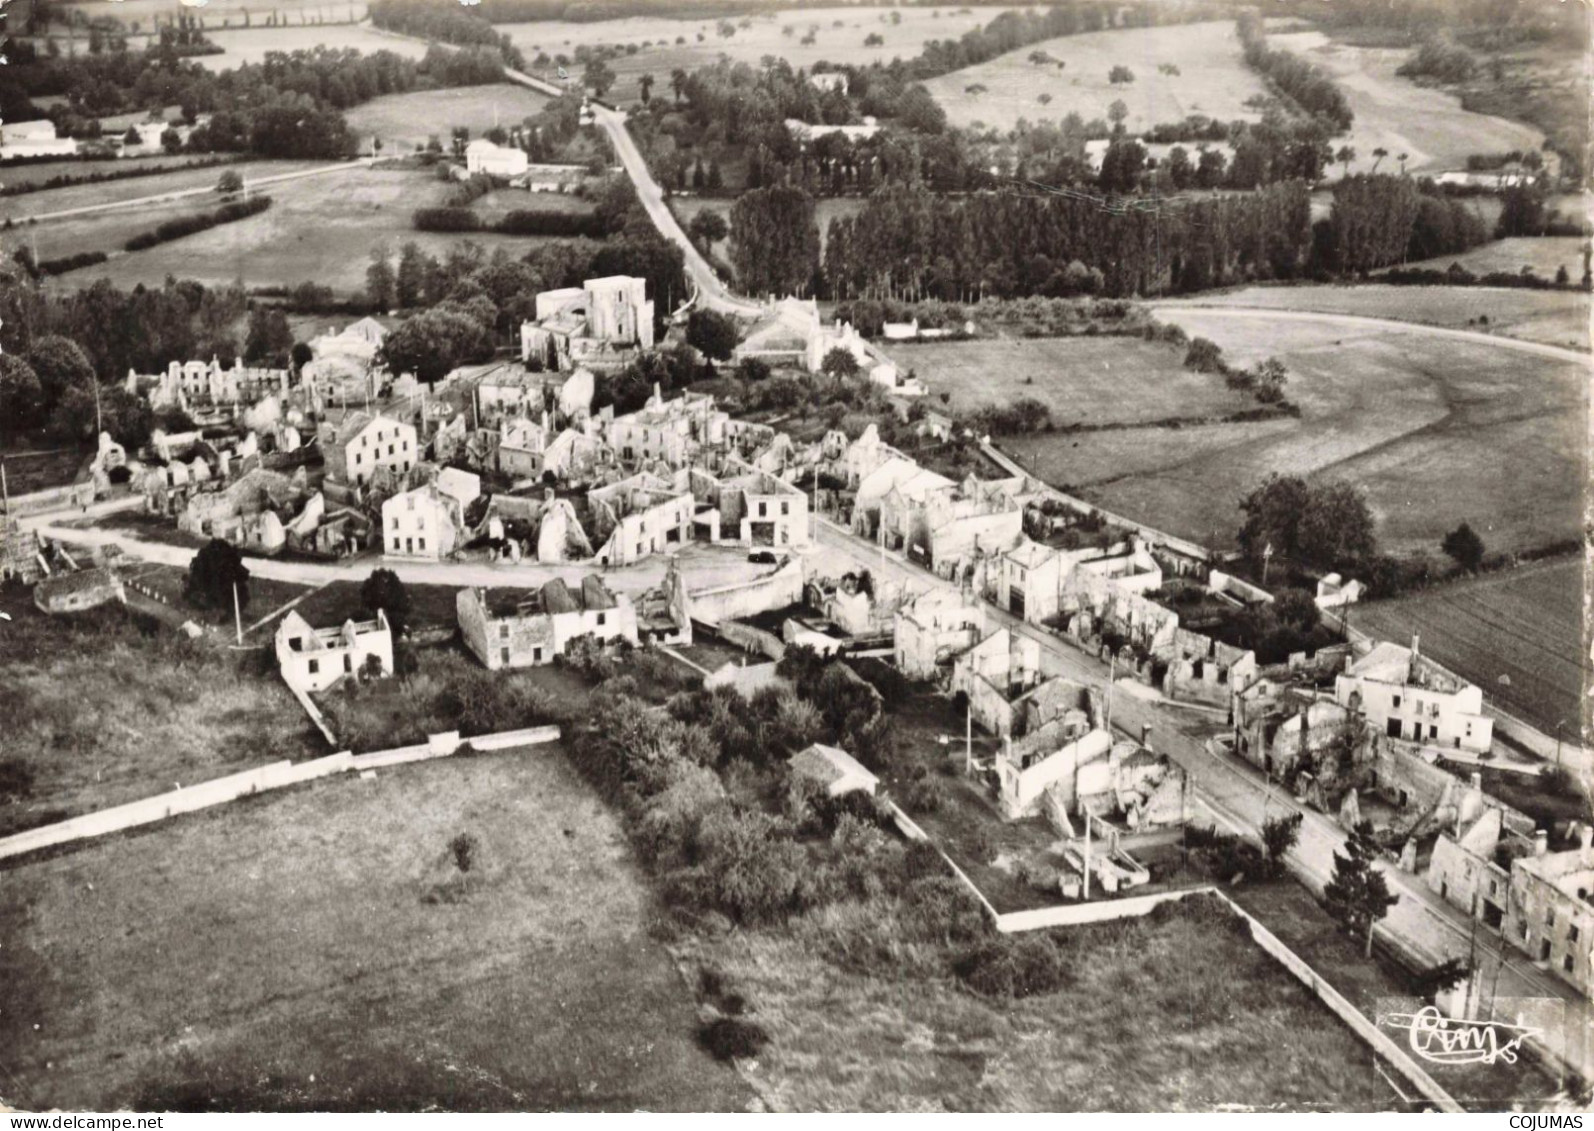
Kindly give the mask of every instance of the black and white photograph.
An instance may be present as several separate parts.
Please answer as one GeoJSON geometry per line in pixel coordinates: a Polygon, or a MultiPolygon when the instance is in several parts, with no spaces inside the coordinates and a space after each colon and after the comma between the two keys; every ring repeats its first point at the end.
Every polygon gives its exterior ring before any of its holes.
{"type": "Polygon", "coordinates": [[[1183,1114],[1509,1113],[1511,1127],[1578,1129],[1594,1098],[1594,499],[1590,492],[1594,4],[1572,0],[0,0],[0,1130],[139,1131],[265,1112],[338,1124],[362,1114],[964,1113],[1183,1114]]]}

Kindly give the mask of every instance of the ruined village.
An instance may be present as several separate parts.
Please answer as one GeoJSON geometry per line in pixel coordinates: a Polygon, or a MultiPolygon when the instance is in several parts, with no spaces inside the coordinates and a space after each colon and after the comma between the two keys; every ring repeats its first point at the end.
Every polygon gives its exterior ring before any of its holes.
{"type": "MultiPolygon", "coordinates": [[[[44,261],[34,247],[1,288],[0,570],[0,987],[0,1100],[21,1110],[1583,1110],[1594,1071],[1594,753],[1585,741],[1587,639],[1556,620],[1582,555],[1580,463],[1559,434],[1587,424],[1586,345],[1567,341],[1568,305],[1525,311],[1536,328],[1366,306],[1373,290],[1462,295],[1477,278],[1406,265],[1430,221],[1468,255],[1466,208],[1536,206],[1543,231],[1496,237],[1582,255],[1584,281],[1479,284],[1587,309],[1589,244],[1565,145],[1500,163],[1327,144],[1352,126],[1330,97],[1351,64],[1319,45],[1311,13],[1264,18],[1217,0],[1154,15],[1079,2],[1008,14],[911,5],[761,11],[705,23],[721,41],[806,50],[825,34],[922,35],[915,64],[723,55],[662,80],[629,65],[670,43],[521,55],[501,14],[418,0],[382,0],[327,26],[397,68],[380,43],[431,44],[373,100],[536,97],[520,124],[454,129],[451,148],[395,110],[339,160],[428,182],[403,252],[375,247],[351,298],[313,282],[67,287],[61,276],[146,253],[44,261]],[[1260,122],[1156,124],[1138,104],[1048,141],[1022,116],[1007,134],[956,109],[1014,98],[999,67],[1073,74],[1099,56],[1048,55],[1074,39],[1145,35],[1155,58],[1229,58],[1258,84],[1260,122]],[[1263,250],[1147,252],[1091,253],[1088,219],[1073,253],[963,263],[970,241],[1037,230],[995,212],[1047,176],[1107,195],[1039,191],[1045,215],[1170,191],[1263,250]],[[1459,413],[1497,393],[1417,390],[1389,373],[1472,365],[1542,367],[1560,433],[1515,435],[1483,478],[1447,432],[1411,455],[1399,400],[1459,413]],[[1347,212],[1400,196],[1400,247],[1353,268],[1347,212]],[[1354,413],[1320,391],[1358,371],[1390,382],[1354,413]],[[1480,1064],[1434,1053],[1437,1043],[1486,1039],[1511,1051],[1480,1064]],[[1267,177],[1229,181],[1256,146],[1277,145],[1267,177]],[[943,61],[927,20],[943,20],[968,59],[943,61]],[[1300,212],[1292,249],[1261,218],[1300,212]],[[494,239],[547,236],[521,261],[494,239]],[[822,229],[808,193],[845,204],[822,229]],[[1224,285],[1205,305],[1165,298],[1224,285]]],[[[205,155],[244,110],[222,103],[98,156],[64,116],[0,126],[0,165],[205,155]]],[[[148,54],[221,55],[288,29],[154,20],[148,54]]],[[[77,26],[50,3],[29,17],[41,60],[70,74],[77,26]]],[[[305,167],[259,180],[287,199],[325,171],[305,167]]],[[[243,178],[213,224],[251,224],[243,178]]],[[[1131,92],[1132,72],[1103,65],[1103,96],[1131,92]]]]}

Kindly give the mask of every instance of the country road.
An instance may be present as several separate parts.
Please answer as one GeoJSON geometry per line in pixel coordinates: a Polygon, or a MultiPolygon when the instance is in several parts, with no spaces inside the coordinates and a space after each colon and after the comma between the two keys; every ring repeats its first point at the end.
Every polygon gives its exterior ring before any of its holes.
{"type": "MultiPolygon", "coordinates": [[[[654,179],[626,126],[623,112],[594,103],[591,107],[595,120],[606,132],[647,213],[660,233],[682,249],[687,273],[697,293],[697,298],[705,307],[724,313],[747,317],[757,316],[761,310],[757,303],[732,293],[682,229],[666,203],[663,190],[654,179]]],[[[565,92],[556,85],[506,68],[506,77],[539,92],[557,95],[565,92]]]]}
{"type": "MultiPolygon", "coordinates": [[[[15,223],[47,221],[173,202],[196,197],[217,196],[214,184],[96,205],[92,205],[29,216],[8,217],[15,223]]],[[[262,187],[294,180],[343,172],[356,168],[369,167],[376,159],[367,157],[336,164],[257,178],[244,181],[244,194],[262,187]]],[[[225,172],[227,167],[221,166],[220,171],[225,172]]]]}

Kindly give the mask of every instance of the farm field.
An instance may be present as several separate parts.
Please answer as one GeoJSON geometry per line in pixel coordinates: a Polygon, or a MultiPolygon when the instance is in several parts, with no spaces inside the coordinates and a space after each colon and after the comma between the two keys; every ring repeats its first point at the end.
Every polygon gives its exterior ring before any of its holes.
{"type": "Polygon", "coordinates": [[[848,908],[799,920],[794,930],[732,931],[714,942],[692,942],[691,959],[721,971],[754,1005],[773,1038],[758,1067],[780,1106],[798,1110],[897,1111],[1209,1110],[1231,1104],[1244,1109],[1386,1110],[1395,1097],[1373,1070],[1369,1050],[1249,939],[1236,918],[1215,902],[1196,899],[1162,909],[1145,919],[1071,929],[1053,936],[1072,956],[1075,975],[1061,991],[997,1005],[966,991],[954,981],[891,963],[886,950],[860,941],[875,938],[848,908]],[[856,956],[844,966],[827,954],[856,956]]]}
{"type": "Polygon", "coordinates": [[[262,63],[269,52],[290,52],[324,46],[337,49],[352,48],[366,55],[385,50],[406,58],[421,59],[429,46],[421,40],[385,33],[365,23],[354,25],[344,23],[337,26],[290,26],[274,28],[252,27],[246,30],[236,26],[240,21],[235,19],[232,30],[217,30],[212,19],[206,18],[206,36],[225,50],[222,54],[194,56],[194,61],[212,72],[237,69],[241,65],[262,63]]]}
{"type": "Polygon", "coordinates": [[[0,1038],[6,1054],[6,1099],[29,1108],[83,1110],[742,1110],[753,1098],[739,1078],[694,1043],[695,1002],[667,953],[647,933],[654,905],[615,817],[576,775],[557,745],[382,770],[373,781],[342,777],[220,808],[7,870],[0,914],[0,978],[8,988],[0,1038]],[[478,842],[468,874],[459,872],[449,845],[462,832],[478,842]]]}
{"type": "MultiPolygon", "coordinates": [[[[95,161],[63,160],[32,164],[0,165],[0,185],[11,188],[44,183],[57,175],[74,177],[114,173],[121,174],[136,170],[163,170],[180,171],[184,165],[206,158],[196,155],[181,154],[170,156],[153,156],[95,161]]],[[[230,167],[237,168],[236,164],[225,164],[208,167],[218,177],[223,169],[230,167]]],[[[155,176],[129,178],[129,180],[147,183],[155,176]]],[[[109,189],[112,184],[121,182],[107,182],[100,185],[100,189],[109,189]]]]}
{"type": "MultiPolygon", "coordinates": [[[[1192,307],[1200,304],[1336,314],[1414,322],[1457,329],[1471,329],[1574,350],[1589,350],[1590,296],[1585,293],[1478,287],[1426,287],[1367,284],[1353,285],[1250,286],[1226,292],[1212,292],[1192,301],[1192,307]]],[[[1179,305],[1176,300],[1162,307],[1169,315],[1179,305]]]]}
{"type": "Polygon", "coordinates": [[[474,139],[496,124],[508,127],[536,114],[549,101],[548,97],[519,85],[502,83],[491,85],[409,92],[381,97],[348,110],[345,115],[351,130],[360,136],[362,150],[368,150],[371,137],[381,138],[386,153],[422,148],[434,136],[447,148],[453,127],[467,127],[474,139]]]}
{"type": "Polygon", "coordinates": [[[1006,132],[1020,120],[1059,119],[1074,111],[1087,121],[1106,118],[1109,106],[1120,98],[1129,110],[1124,126],[1132,133],[1159,123],[1176,122],[1195,112],[1224,120],[1259,118],[1245,102],[1266,92],[1261,79],[1244,64],[1233,20],[1160,27],[1110,30],[1056,38],[1010,52],[986,62],[931,79],[925,84],[946,112],[952,125],[970,126],[977,122],[1006,132]],[[1131,84],[1110,84],[1107,73],[1116,64],[1128,65],[1135,77],[1131,84]],[[1028,58],[1035,51],[1045,51],[1058,62],[1034,63],[1028,58]],[[1179,75],[1165,75],[1157,69],[1167,63],[1179,68],[1179,75]],[[966,89],[977,84],[987,89],[971,95],[966,89]],[[1049,103],[1040,102],[1041,95],[1051,95],[1049,103]]]}
{"type": "MultiPolygon", "coordinates": [[[[281,21],[296,24],[302,19],[310,20],[341,21],[366,18],[367,4],[362,0],[338,1],[322,0],[208,0],[201,15],[207,28],[220,27],[224,21],[241,25],[245,11],[249,13],[252,23],[258,26],[275,11],[281,21]]],[[[76,10],[96,19],[110,15],[130,27],[135,20],[147,29],[156,16],[169,17],[174,9],[168,0],[119,0],[116,9],[108,11],[100,0],[66,0],[52,7],[52,18],[58,18],[76,10]]]]}
{"type": "MultiPolygon", "coordinates": [[[[1435,552],[1443,535],[1466,518],[1496,550],[1519,550],[1575,536],[1581,526],[1587,393],[1586,366],[1502,351],[1489,344],[1352,324],[1283,322],[1267,317],[1220,317],[1192,307],[1157,306],[1158,317],[1219,343],[1232,363],[1246,366],[1273,355],[1289,368],[1286,395],[1302,409],[1301,418],[1150,431],[1140,429],[1007,438],[1000,445],[1044,480],[1070,486],[1105,507],[1185,537],[1229,546],[1239,524],[1238,500],[1271,472],[1352,481],[1367,491],[1385,550],[1435,552]]],[[[1112,387],[1134,388],[1133,372],[1112,387]]]]}
{"type": "Polygon", "coordinates": [[[1582,561],[1577,556],[1530,564],[1391,600],[1356,605],[1351,611],[1352,625],[1381,638],[1403,642],[1420,633],[1422,651],[1484,689],[1487,695],[1552,736],[1560,722],[1571,739],[1578,733],[1585,652],[1582,641],[1583,603],[1582,561]]]}
{"type": "MultiPolygon", "coordinates": [[[[330,161],[278,161],[260,160],[194,169],[184,169],[105,183],[74,185],[0,199],[0,222],[12,218],[19,222],[29,217],[195,189],[213,189],[224,172],[236,172],[248,182],[260,178],[327,166],[330,161]]],[[[121,214],[122,222],[129,225],[129,234],[153,226],[160,221],[148,218],[161,204],[121,214]]],[[[50,221],[33,230],[40,238],[40,257],[51,258],[45,247],[54,224],[80,223],[81,219],[71,218],[67,221],[50,221]]],[[[169,206],[176,209],[215,207],[222,202],[220,196],[186,199],[169,206]]],[[[121,167],[104,163],[78,165],[83,170],[121,167]]],[[[265,186],[268,192],[280,191],[281,186],[265,186]]]]}
{"type": "Polygon", "coordinates": [[[1445,270],[1454,262],[1478,275],[1495,272],[1519,273],[1525,267],[1531,268],[1534,274],[1545,280],[1553,280],[1559,267],[1565,267],[1571,281],[1575,283],[1581,277],[1583,261],[1582,248],[1587,241],[1577,237],[1514,237],[1487,243],[1463,253],[1410,263],[1407,267],[1445,270]]]}
{"type": "MultiPolygon", "coordinates": [[[[246,287],[318,282],[347,296],[363,290],[370,253],[383,245],[393,252],[410,240],[440,259],[464,237],[452,234],[415,232],[409,221],[415,208],[441,203],[449,186],[427,171],[386,168],[352,168],[345,172],[267,186],[274,203],[268,212],[61,276],[57,284],[78,287],[103,276],[120,286],[157,285],[169,274],[220,286],[241,278],[246,287]]],[[[77,240],[62,239],[65,250],[48,249],[41,237],[39,254],[44,258],[94,247],[119,247],[126,237],[159,221],[140,213],[64,220],[58,228],[77,240]]],[[[473,232],[468,237],[488,254],[501,247],[518,258],[534,247],[540,237],[513,237],[473,232]]],[[[35,230],[42,236],[52,229],[42,224],[35,230]]]]}
{"type": "Polygon", "coordinates": [[[718,35],[716,18],[686,19],[635,17],[597,22],[545,21],[496,25],[531,61],[539,53],[570,56],[578,46],[614,45],[640,48],[635,55],[623,55],[609,63],[619,78],[612,97],[625,102],[638,98],[637,77],[650,72],[664,84],[673,68],[697,69],[724,56],[756,66],[765,55],[775,55],[796,67],[811,68],[819,62],[861,65],[915,57],[931,39],[954,39],[997,16],[1004,8],[904,7],[889,9],[900,15],[900,23],[890,24],[887,8],[853,6],[780,11],[748,17],[749,27],[740,27],[741,16],[731,19],[737,30],[728,38],[718,35]],[[863,39],[872,33],[883,37],[881,46],[866,46],[863,39]],[[800,41],[813,28],[815,43],[804,45],[800,41]]]}
{"type": "Polygon", "coordinates": [[[207,642],[192,643],[164,628],[149,636],[138,618],[116,606],[67,617],[49,617],[37,610],[26,587],[9,586],[0,591],[0,607],[13,618],[4,624],[6,645],[0,668],[0,700],[6,704],[7,740],[0,764],[15,763],[29,783],[16,792],[0,786],[0,834],[135,800],[275,760],[325,755],[325,744],[261,654],[219,651],[207,642]]]}
{"type": "Polygon", "coordinates": [[[1373,149],[1383,148],[1389,151],[1381,170],[1402,153],[1408,156],[1406,171],[1416,174],[1464,169],[1467,154],[1540,150],[1545,135],[1529,125],[1462,109],[1458,97],[1431,87],[1421,87],[1394,73],[1410,54],[1410,49],[1353,46],[1332,40],[1317,30],[1268,35],[1270,46],[1291,51],[1322,68],[1344,91],[1355,119],[1350,134],[1334,139],[1334,147],[1349,143],[1359,154],[1350,166],[1353,172],[1369,172],[1374,161],[1373,149]]]}
{"type": "Polygon", "coordinates": [[[1220,375],[1197,373],[1184,367],[1182,347],[1127,337],[1070,337],[1038,339],[1013,338],[927,343],[889,343],[885,349],[902,370],[913,369],[936,397],[949,393],[951,410],[963,412],[990,405],[1005,405],[1029,396],[1049,405],[1055,426],[1140,423],[1171,418],[1220,416],[1257,407],[1251,394],[1228,389],[1220,375]]]}

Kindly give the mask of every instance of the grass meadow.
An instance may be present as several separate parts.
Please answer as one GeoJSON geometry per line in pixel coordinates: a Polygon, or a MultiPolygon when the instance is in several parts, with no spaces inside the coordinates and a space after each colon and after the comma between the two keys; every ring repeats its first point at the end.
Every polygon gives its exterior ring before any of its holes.
{"type": "MultiPolygon", "coordinates": [[[[1349,480],[1366,489],[1385,549],[1437,551],[1439,540],[1465,518],[1494,550],[1520,550],[1575,536],[1581,525],[1586,463],[1584,427],[1588,410],[1585,365],[1504,352],[1486,342],[1452,340],[1371,326],[1273,321],[1261,310],[1256,317],[1219,317],[1192,307],[1158,307],[1159,316],[1220,344],[1231,362],[1247,366],[1274,355],[1290,370],[1285,394],[1302,409],[1300,419],[1015,437],[1001,443],[1029,469],[1050,482],[1069,485],[1107,508],[1186,537],[1229,545],[1239,524],[1238,500],[1270,472],[1349,480]]],[[[1159,381],[1154,371],[1130,368],[1107,377],[1083,363],[1072,371],[1078,386],[1134,404],[1143,383],[1159,381]]],[[[1069,404],[1068,384],[1060,371],[1053,377],[1058,403],[1069,404]]]]}
{"type": "Polygon", "coordinates": [[[185,817],[6,870],[0,912],[0,982],[8,987],[0,1024],[7,1102],[34,1110],[742,1110],[753,1098],[738,1076],[695,1045],[694,1000],[667,952],[648,936],[654,903],[616,819],[552,745],[383,770],[373,781],[342,777],[185,817]],[[462,873],[449,846],[462,833],[475,838],[470,870],[462,873]]]}
{"type": "MultiPolygon", "coordinates": [[[[410,240],[440,259],[464,238],[456,234],[417,232],[410,225],[414,209],[442,203],[450,187],[431,172],[412,169],[352,167],[345,171],[267,186],[274,205],[265,213],[138,252],[118,255],[108,261],[61,276],[57,284],[76,288],[106,277],[119,286],[159,285],[168,274],[221,286],[241,279],[246,287],[289,286],[308,281],[324,284],[345,296],[363,292],[371,252],[382,247],[393,253],[410,240]]],[[[141,211],[73,218],[28,229],[38,236],[41,259],[85,250],[119,248],[126,238],[159,222],[141,211]]],[[[468,236],[487,254],[501,247],[519,258],[542,239],[473,232],[468,236]]]]}
{"type": "Polygon", "coordinates": [[[1109,105],[1121,99],[1129,110],[1124,125],[1131,133],[1198,113],[1226,121],[1259,117],[1245,102],[1266,92],[1261,79],[1244,64],[1233,20],[1159,27],[1110,30],[1056,38],[1010,52],[986,62],[937,77],[924,84],[941,104],[953,125],[970,126],[977,122],[1006,131],[1020,120],[1059,119],[1075,111],[1085,120],[1106,119],[1109,105]],[[1130,68],[1135,81],[1119,84],[1109,82],[1109,70],[1120,63],[1130,68]],[[1030,62],[1030,55],[1044,51],[1053,61],[1030,62]],[[1164,64],[1178,68],[1178,75],[1159,71],[1164,64]],[[970,94],[971,86],[986,88],[970,94]]]}

